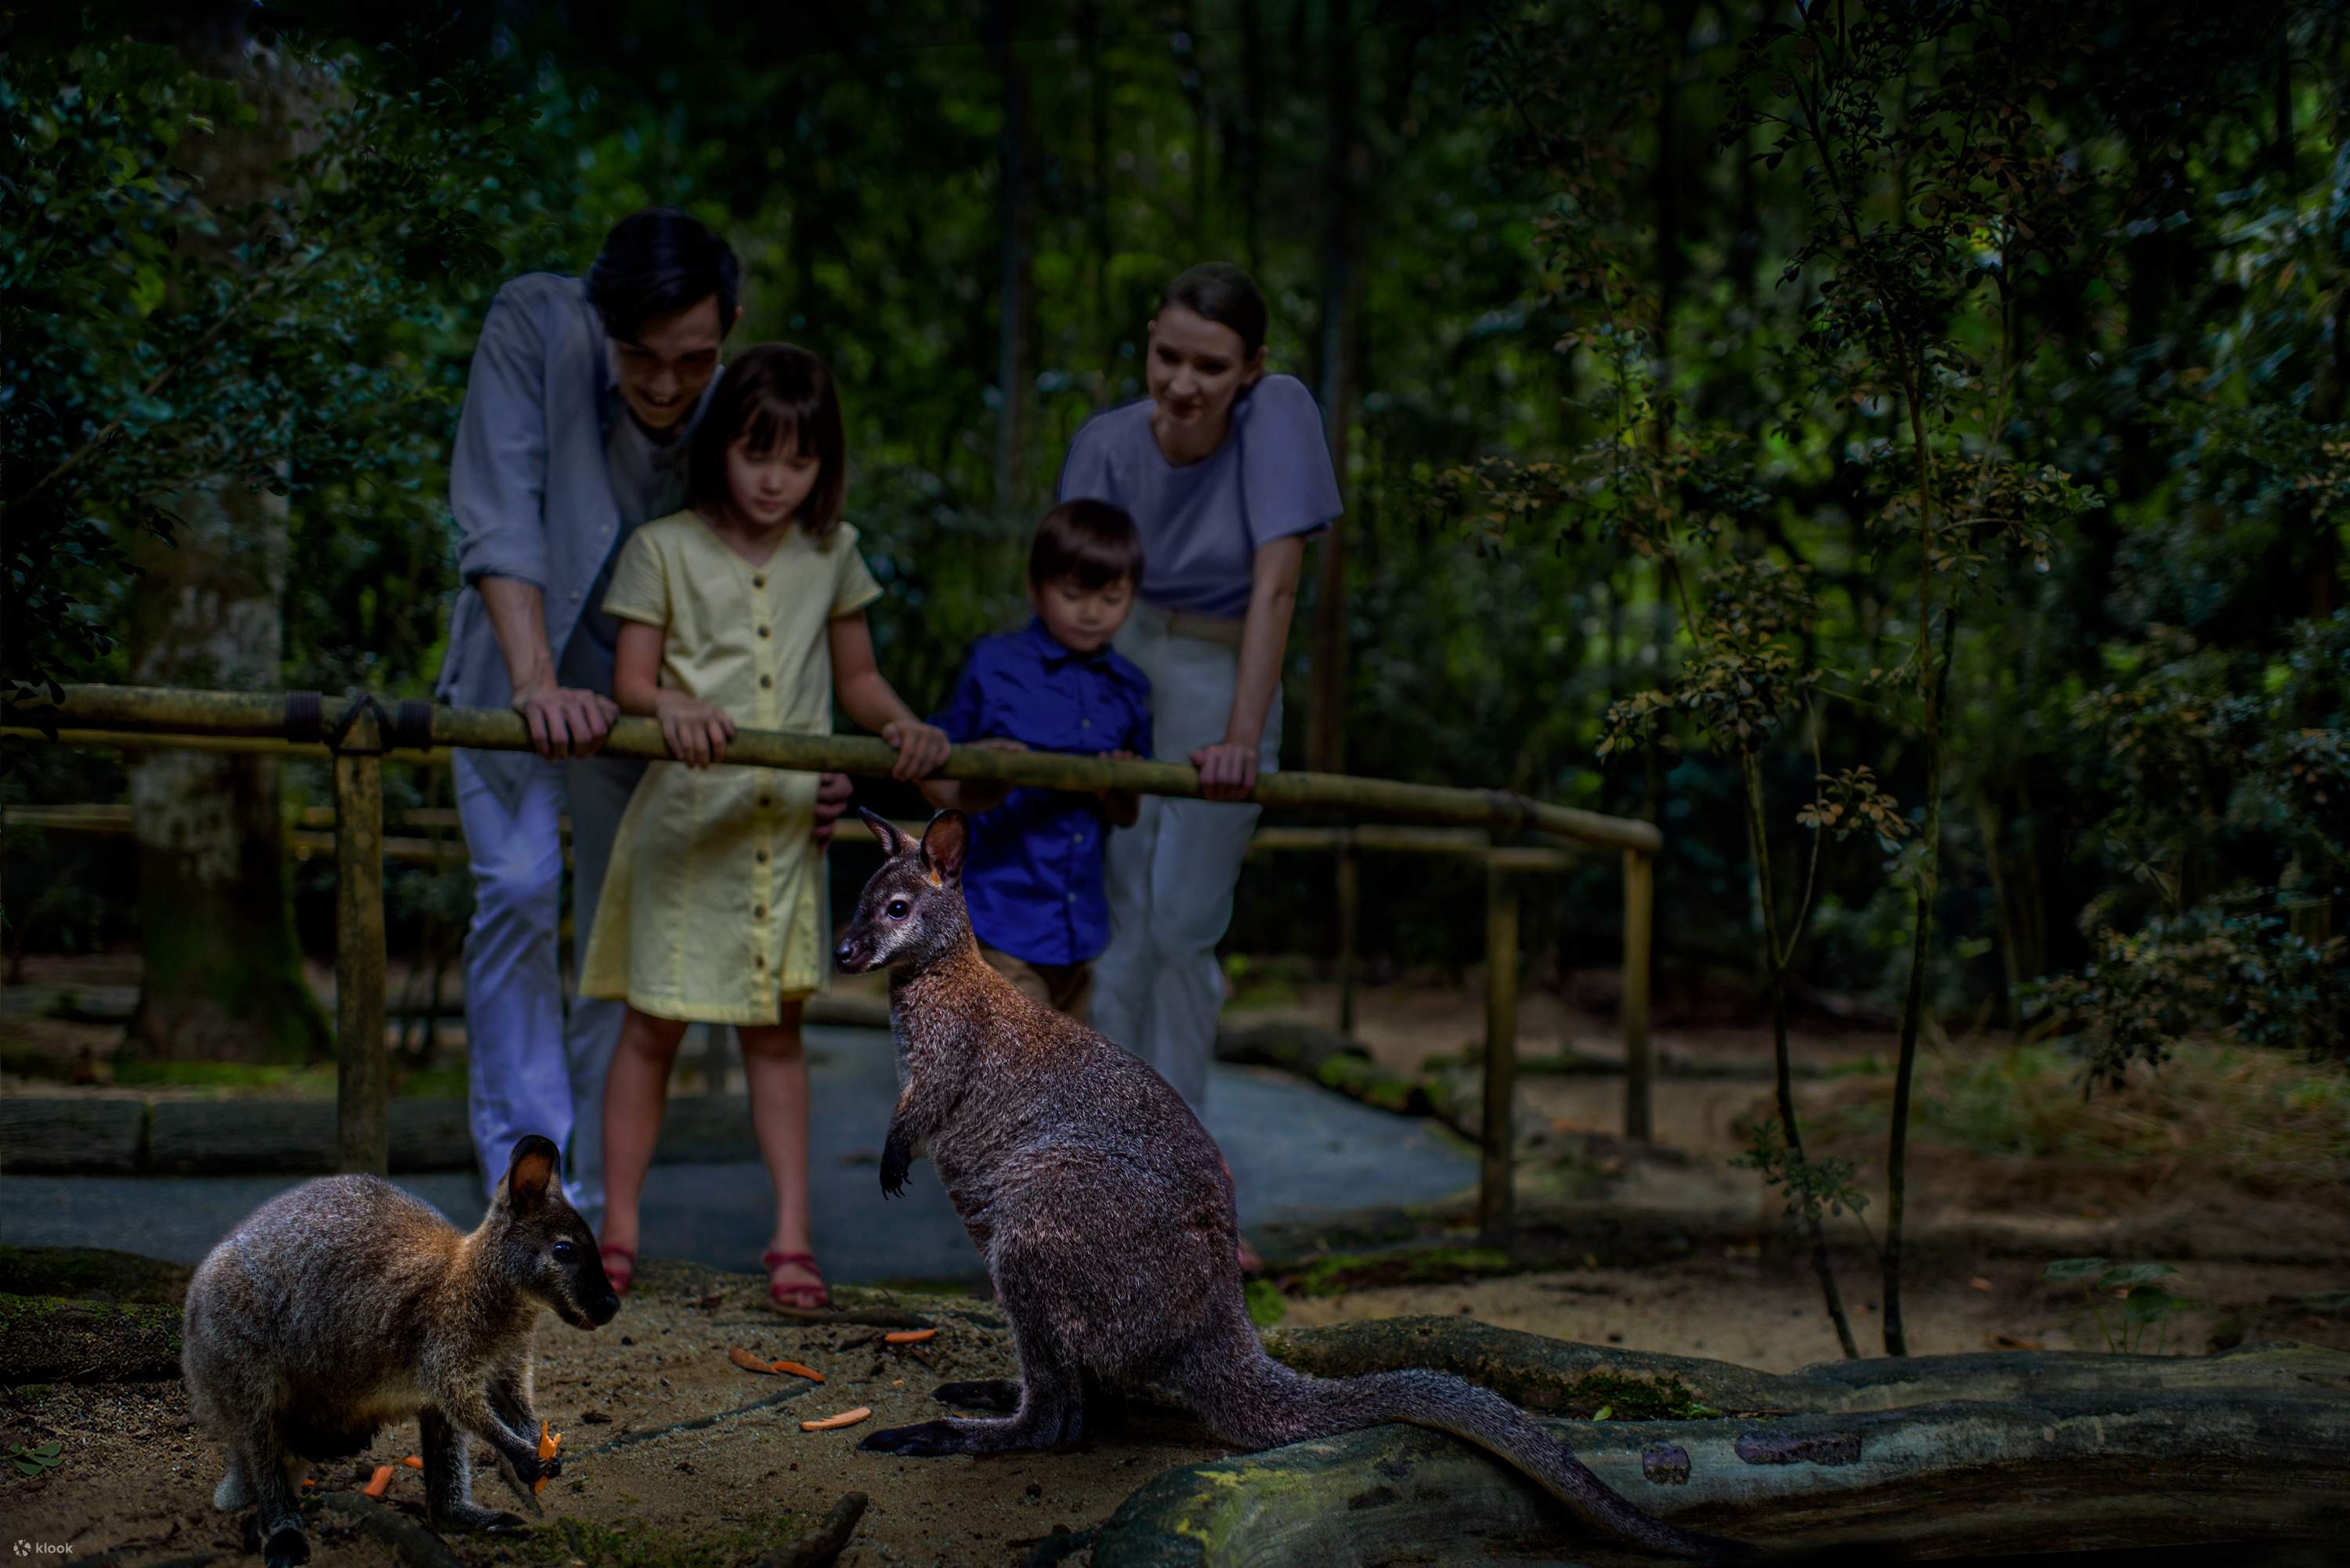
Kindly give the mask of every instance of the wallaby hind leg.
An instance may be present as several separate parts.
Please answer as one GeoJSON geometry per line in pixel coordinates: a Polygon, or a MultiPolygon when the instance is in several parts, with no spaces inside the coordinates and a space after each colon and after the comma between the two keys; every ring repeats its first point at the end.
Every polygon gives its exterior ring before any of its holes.
{"type": "Polygon", "coordinates": [[[1033,1295],[999,1275],[999,1293],[1012,1323],[1021,1371],[1016,1406],[1009,1416],[989,1419],[951,1418],[875,1432],[858,1445],[862,1450],[910,1457],[937,1457],[1048,1448],[1083,1437],[1085,1414],[1084,1382],[1064,1349],[1043,1327],[1045,1320],[1033,1295]]]}
{"type": "Polygon", "coordinates": [[[243,1471],[256,1511],[256,1531],[267,1568],[291,1568],[309,1561],[310,1552],[298,1506],[297,1480],[307,1465],[278,1449],[269,1438],[248,1438],[240,1446],[231,1461],[233,1471],[243,1471]]]}
{"type": "MultiPolygon", "coordinates": [[[[1008,1416],[1018,1409],[1022,1386],[1014,1379],[983,1379],[941,1384],[933,1392],[933,1398],[942,1404],[1008,1416]]],[[[1083,1412],[1081,1424],[1084,1433],[1097,1434],[1122,1426],[1127,1413],[1125,1394],[1116,1386],[1087,1376],[1082,1380],[1083,1412]]]]}
{"type": "Polygon", "coordinates": [[[420,1433],[429,1513],[435,1526],[445,1531],[496,1531],[525,1528],[525,1521],[517,1515],[484,1507],[472,1501],[468,1437],[436,1410],[427,1408],[420,1413],[420,1433]]]}

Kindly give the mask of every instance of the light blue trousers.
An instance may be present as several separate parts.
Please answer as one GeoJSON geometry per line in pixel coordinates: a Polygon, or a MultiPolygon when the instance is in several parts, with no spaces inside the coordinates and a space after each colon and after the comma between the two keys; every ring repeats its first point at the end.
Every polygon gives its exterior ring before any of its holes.
{"type": "MultiPolygon", "coordinates": [[[[1253,805],[1143,797],[1137,826],[1112,833],[1106,855],[1110,943],[1094,968],[1093,1027],[1156,1069],[1196,1108],[1202,1105],[1224,990],[1215,950],[1231,921],[1235,887],[1261,809],[1253,805]]],[[[1237,629],[1227,623],[1216,638],[1190,634],[1185,618],[1148,605],[1139,607],[1117,639],[1117,647],[1150,678],[1155,760],[1188,764],[1191,750],[1222,740],[1231,713],[1238,675],[1237,629]]],[[[1283,708],[1277,689],[1260,745],[1260,771],[1277,771],[1283,708]]]]}
{"type": "Polygon", "coordinates": [[[584,953],[619,819],[643,770],[639,761],[598,757],[567,763],[460,750],[452,753],[455,794],[474,879],[476,906],[464,947],[470,1127],[486,1192],[494,1194],[519,1137],[541,1133],[563,1148],[566,1195],[593,1230],[600,1230],[604,1201],[601,1137],[604,1086],[626,1009],[621,1002],[567,997],[561,981],[558,942],[563,860],[559,817],[567,811],[572,820],[574,971],[584,953]]]}

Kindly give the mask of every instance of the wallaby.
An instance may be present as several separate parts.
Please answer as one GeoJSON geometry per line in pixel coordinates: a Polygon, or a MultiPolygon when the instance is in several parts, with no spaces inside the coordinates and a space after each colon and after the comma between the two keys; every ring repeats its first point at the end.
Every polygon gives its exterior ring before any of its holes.
{"type": "Polygon", "coordinates": [[[867,887],[835,957],[846,973],[887,967],[900,1086],[880,1163],[884,1196],[902,1192],[912,1158],[927,1153],[980,1252],[1014,1331],[1018,1387],[956,1384],[938,1391],[942,1401],[1009,1408],[1002,1418],[948,1418],[876,1432],[860,1448],[915,1458],[1048,1447],[1083,1435],[1089,1391],[1157,1386],[1192,1408],[1222,1440],[1253,1450],[1388,1422],[1415,1422],[1477,1443],[1523,1470],[1582,1516],[1646,1547],[1679,1556],[1745,1555],[1747,1547],[1665,1524],[1619,1497],[1520,1408],[1492,1392],[1434,1371],[1410,1370],[1331,1380],[1295,1373],[1264,1352],[1244,1307],[1232,1179],[1215,1144],[1176,1091],[1149,1066],[1088,1028],[1024,996],[980,959],[960,888],[969,831],[961,813],[942,812],[915,841],[870,812],[860,813],[889,857],[867,887]]]}
{"type": "Polygon", "coordinates": [[[536,1511],[533,1482],[559,1474],[560,1459],[540,1459],[532,1388],[532,1338],[542,1308],[587,1331],[608,1323],[619,1309],[590,1231],[561,1191],[556,1145],[536,1134],[519,1139],[482,1225],[464,1235],[428,1205],[374,1176],[345,1175],[312,1180],[262,1205],[206,1256],[191,1281],[184,1309],[183,1370],[192,1415],[224,1449],[227,1466],[213,1500],[224,1512],[255,1505],[267,1568],[286,1568],[309,1558],[296,1492],[307,1466],[364,1452],[380,1426],[418,1417],[429,1511],[436,1527],[452,1530],[520,1528],[525,1521],[472,1501],[469,1437],[487,1442],[508,1485],[536,1511]]]}

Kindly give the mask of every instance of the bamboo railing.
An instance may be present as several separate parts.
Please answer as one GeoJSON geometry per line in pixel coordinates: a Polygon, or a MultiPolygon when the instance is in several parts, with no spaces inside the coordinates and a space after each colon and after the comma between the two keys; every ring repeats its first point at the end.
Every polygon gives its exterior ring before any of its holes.
{"type": "MultiPolygon", "coordinates": [[[[59,701],[9,704],[0,714],[0,733],[81,746],[194,748],[331,760],[338,912],[336,944],[339,1169],[383,1173],[389,1157],[383,875],[388,848],[403,859],[409,846],[385,842],[380,773],[384,761],[441,762],[450,747],[520,751],[531,749],[519,714],[402,702],[393,710],[363,693],[328,701],[307,693],[235,693],[151,688],[68,687],[59,701]]],[[[1648,1002],[1653,861],[1662,841],[1654,825],[1549,805],[1513,794],[1304,772],[1263,774],[1251,798],[1267,808],[1337,813],[1419,827],[1264,828],[1256,837],[1260,851],[1321,849],[1337,853],[1341,918],[1342,1030],[1351,1030],[1355,857],[1361,851],[1461,855],[1481,861],[1487,872],[1487,1038],[1480,1194],[1481,1230],[1498,1240],[1511,1230],[1519,912],[1523,879],[1563,869],[1569,851],[1498,846],[1473,832],[1428,833],[1429,826],[1540,835],[1621,852],[1626,874],[1622,1022],[1627,1054],[1626,1134],[1636,1139],[1651,1136],[1648,1002]]],[[[1196,769],[1159,763],[956,746],[939,776],[1068,790],[1118,789],[1180,798],[1201,798],[1196,769]]],[[[888,777],[897,754],[877,739],[740,729],[727,748],[728,763],[888,777]]],[[[670,754],[657,722],[628,717],[615,722],[603,746],[612,755],[662,759],[670,754]]]]}

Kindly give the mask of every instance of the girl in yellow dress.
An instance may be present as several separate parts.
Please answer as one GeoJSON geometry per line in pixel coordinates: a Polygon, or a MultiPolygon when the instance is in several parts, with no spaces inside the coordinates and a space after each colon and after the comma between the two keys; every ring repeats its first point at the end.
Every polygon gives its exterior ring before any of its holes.
{"type": "Polygon", "coordinates": [[[734,1023],[743,1044],[754,1127],[776,1191],[776,1220],[765,1262],[773,1300],[785,1306],[824,1306],[828,1298],[811,1251],[807,1183],[808,1076],[800,1037],[802,1003],[825,975],[820,850],[812,838],[817,775],[720,764],[737,722],[762,729],[828,733],[832,700],[898,750],[897,777],[920,778],[946,759],[946,735],[917,719],[878,671],[864,611],[881,593],[857,553],[857,529],[840,521],[846,483],[843,426],[832,379],[821,358],[797,347],[770,343],[751,348],[726,369],[691,441],[688,510],[639,526],[622,548],[603,607],[620,622],[614,693],[623,711],[659,719],[675,761],[652,763],[625,810],[580,980],[581,993],[629,1003],[603,1107],[608,1206],[600,1251],[616,1289],[627,1291],[637,1258],[639,1195],[657,1137],[674,1056],[689,1022],[734,1023]]]}

